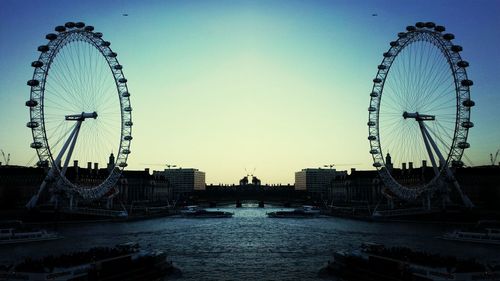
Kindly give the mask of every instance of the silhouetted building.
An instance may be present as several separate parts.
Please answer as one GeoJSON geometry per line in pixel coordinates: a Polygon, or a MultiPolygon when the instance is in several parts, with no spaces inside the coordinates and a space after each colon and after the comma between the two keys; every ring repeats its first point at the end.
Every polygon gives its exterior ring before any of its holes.
{"type": "Polygon", "coordinates": [[[205,173],[197,169],[189,168],[180,168],[178,169],[167,169],[163,171],[155,171],[154,174],[163,174],[173,190],[174,196],[181,196],[189,194],[197,190],[205,190],[205,173]]]}
{"type": "Polygon", "coordinates": [[[347,175],[347,171],[339,172],[334,180],[328,195],[329,201],[335,204],[352,204],[356,205],[360,204],[363,205],[377,203],[382,197],[381,191],[383,187],[378,175],[378,171],[374,170],[366,171],[358,171],[355,169],[351,169],[351,173],[347,175]]]}
{"type": "Polygon", "coordinates": [[[334,169],[308,168],[307,168],[295,173],[295,190],[304,190],[311,194],[312,196],[316,197],[320,197],[326,194],[331,186],[335,178],[339,173],[334,169]]]}
{"type": "Polygon", "coordinates": [[[42,168],[15,166],[0,166],[0,209],[6,209],[23,208],[29,200],[38,190],[45,176],[45,170],[42,168]]]}
{"type": "Polygon", "coordinates": [[[240,187],[241,186],[245,186],[248,185],[249,182],[248,177],[249,176],[247,176],[243,177],[239,182],[240,187]]]}

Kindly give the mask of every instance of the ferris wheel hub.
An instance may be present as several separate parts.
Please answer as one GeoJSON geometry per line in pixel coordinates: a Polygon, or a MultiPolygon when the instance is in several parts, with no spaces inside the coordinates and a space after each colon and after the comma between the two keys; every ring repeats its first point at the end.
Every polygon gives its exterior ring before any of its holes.
{"type": "Polygon", "coordinates": [[[70,121],[83,121],[87,118],[91,118],[96,119],[98,116],[97,112],[93,111],[95,112],[89,113],[83,112],[80,114],[71,115],[67,115],[65,116],[65,120],[70,121]]]}
{"type": "Polygon", "coordinates": [[[433,115],[421,114],[417,112],[413,113],[410,113],[406,111],[404,111],[402,116],[403,116],[404,119],[411,118],[415,119],[417,121],[430,121],[435,120],[435,115],[433,115]]]}

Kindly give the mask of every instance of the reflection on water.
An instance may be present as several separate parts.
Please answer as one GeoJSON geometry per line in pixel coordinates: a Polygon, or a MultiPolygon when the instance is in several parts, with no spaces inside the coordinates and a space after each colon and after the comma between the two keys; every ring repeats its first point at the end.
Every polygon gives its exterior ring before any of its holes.
{"type": "Polygon", "coordinates": [[[234,212],[234,218],[210,219],[164,218],[124,223],[83,224],[68,225],[58,228],[65,239],[40,243],[0,247],[0,261],[9,261],[27,256],[40,256],[68,251],[82,250],[97,246],[111,246],[117,243],[136,241],[144,248],[156,248],[166,251],[174,262],[183,272],[183,276],[177,280],[322,280],[317,277],[318,270],[328,261],[335,250],[356,248],[363,242],[371,241],[392,245],[407,246],[411,248],[475,258],[500,261],[500,246],[492,246],[443,241],[435,237],[455,227],[440,225],[397,223],[374,223],[336,218],[286,219],[267,218],[265,213],[281,209],[271,207],[257,208],[257,204],[244,204],[242,208],[225,208],[220,210],[234,212]]]}

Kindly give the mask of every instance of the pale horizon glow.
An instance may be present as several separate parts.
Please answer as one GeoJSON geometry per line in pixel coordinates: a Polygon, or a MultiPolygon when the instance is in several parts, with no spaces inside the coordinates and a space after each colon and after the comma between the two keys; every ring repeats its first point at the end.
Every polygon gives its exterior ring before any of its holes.
{"type": "Polygon", "coordinates": [[[32,132],[25,126],[30,114],[24,104],[29,97],[29,87],[25,84],[32,76],[31,62],[38,57],[37,47],[45,42],[45,34],[52,32],[54,27],[69,21],[82,21],[102,32],[111,45],[124,69],[130,91],[134,125],[128,170],[164,170],[168,164],[205,171],[207,184],[236,183],[251,170],[264,184],[294,184],[294,173],[304,168],[314,168],[335,163],[338,170],[373,169],[367,136],[369,93],[382,56],[399,32],[418,21],[433,21],[444,26],[456,36],[455,43],[463,46],[462,57],[471,64],[467,74],[474,82],[470,95],[476,103],[471,116],[475,126],[469,133],[470,150],[466,152],[472,166],[489,164],[489,154],[500,148],[499,113],[500,104],[496,82],[500,76],[500,59],[497,48],[500,43],[500,3],[494,1],[204,1],[27,1],[4,0],[0,6],[0,125],[0,148],[11,155],[11,164],[32,165],[36,162],[35,151],[29,148],[32,132]]]}

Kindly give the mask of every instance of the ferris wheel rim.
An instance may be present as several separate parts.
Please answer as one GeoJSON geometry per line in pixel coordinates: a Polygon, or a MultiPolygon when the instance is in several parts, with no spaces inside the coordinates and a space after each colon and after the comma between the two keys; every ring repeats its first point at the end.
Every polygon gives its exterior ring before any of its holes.
{"type": "Polygon", "coordinates": [[[132,116],[127,81],[123,73],[121,65],[110,47],[110,43],[102,39],[102,33],[94,31],[93,27],[80,22],[76,23],[69,22],[62,26],[57,26],[55,30],[57,34],[51,32],[45,36],[49,43],[39,46],[40,55],[37,60],[32,63],[34,70],[32,79],[27,82],[30,87],[30,100],[26,102],[30,112],[30,121],[27,125],[32,131],[33,142],[30,146],[36,150],[39,160],[39,166],[50,166],[51,169],[55,169],[64,183],[64,190],[77,193],[86,199],[94,199],[102,196],[112,188],[120,176],[127,163],[132,137],[132,116]],[[86,42],[96,49],[105,60],[110,69],[115,83],[120,105],[120,140],[115,163],[108,176],[97,185],[89,186],[81,186],[73,183],[60,173],[59,166],[55,165],[53,153],[47,137],[46,122],[44,109],[45,91],[45,85],[50,72],[51,66],[57,54],[67,45],[76,41],[86,42]]]}
{"type": "Polygon", "coordinates": [[[463,48],[453,44],[454,35],[442,32],[446,29],[429,22],[425,23],[420,22],[413,26],[408,26],[407,31],[398,33],[398,39],[390,43],[391,47],[384,53],[384,57],[379,67],[370,95],[370,102],[368,124],[370,150],[373,160],[373,165],[379,172],[382,179],[392,192],[401,197],[409,199],[415,199],[423,192],[432,189],[435,184],[444,173],[444,168],[451,164],[455,166],[462,166],[461,158],[465,149],[469,146],[467,142],[468,130],[474,125],[470,120],[470,107],[474,105],[470,98],[470,88],[472,81],[468,79],[466,69],[468,63],[463,61],[459,53],[463,48]],[[384,86],[393,62],[402,50],[419,40],[431,40],[433,45],[440,50],[448,63],[455,87],[456,103],[456,110],[453,140],[446,157],[446,162],[440,169],[439,174],[435,175],[432,179],[423,185],[410,188],[399,183],[391,174],[386,165],[383,153],[383,142],[381,145],[379,124],[381,102],[384,91],[384,86]]]}

